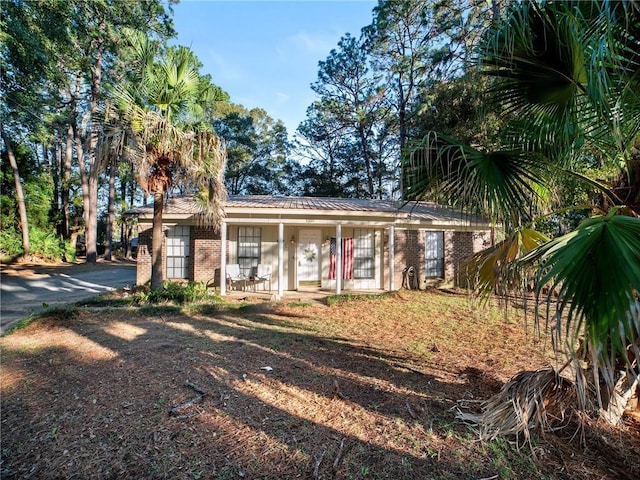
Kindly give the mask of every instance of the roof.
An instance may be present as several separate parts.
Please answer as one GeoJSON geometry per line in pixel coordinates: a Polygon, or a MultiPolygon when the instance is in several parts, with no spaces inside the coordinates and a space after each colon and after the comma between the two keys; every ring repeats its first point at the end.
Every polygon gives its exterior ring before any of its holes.
{"type": "MultiPolygon", "coordinates": [[[[330,223],[351,219],[357,219],[361,222],[395,224],[424,224],[475,225],[484,228],[488,226],[488,222],[484,219],[464,213],[459,209],[428,202],[414,202],[403,204],[399,201],[389,200],[316,197],[296,197],[257,195],[230,195],[224,204],[228,223],[238,222],[243,218],[257,222],[278,219],[278,221],[303,221],[309,224],[313,218],[330,223]]],[[[166,220],[175,219],[187,219],[195,216],[202,212],[193,196],[179,196],[170,198],[165,203],[162,217],[166,220]]],[[[153,213],[153,203],[127,211],[132,215],[137,215],[141,221],[150,221],[153,213]]]]}

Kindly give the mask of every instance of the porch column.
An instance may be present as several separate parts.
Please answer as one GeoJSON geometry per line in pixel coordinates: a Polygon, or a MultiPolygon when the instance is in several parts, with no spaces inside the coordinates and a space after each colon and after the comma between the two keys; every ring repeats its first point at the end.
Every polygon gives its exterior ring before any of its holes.
{"type": "Polygon", "coordinates": [[[221,227],[221,239],[220,262],[220,295],[225,297],[226,293],[226,266],[227,258],[226,260],[227,242],[227,224],[223,220],[221,227]]]}
{"type": "Polygon", "coordinates": [[[336,295],[339,295],[341,293],[342,271],[342,253],[341,230],[341,225],[339,222],[336,226],[336,295]]]}
{"type": "Polygon", "coordinates": [[[389,241],[388,245],[389,265],[389,276],[390,274],[389,283],[389,290],[394,292],[395,288],[395,228],[393,224],[389,228],[389,241]]]}
{"type": "Polygon", "coordinates": [[[279,300],[283,297],[284,273],[284,224],[279,222],[278,229],[278,287],[277,294],[279,300]]]}

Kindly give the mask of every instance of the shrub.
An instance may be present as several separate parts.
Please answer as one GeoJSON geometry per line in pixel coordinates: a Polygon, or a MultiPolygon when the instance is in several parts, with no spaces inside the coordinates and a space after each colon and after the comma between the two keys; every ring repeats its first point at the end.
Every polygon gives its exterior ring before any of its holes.
{"type": "Polygon", "coordinates": [[[39,228],[35,227],[36,228],[30,228],[30,254],[40,257],[48,261],[60,261],[63,257],[65,252],[64,247],[55,235],[39,228]]]}
{"type": "Polygon", "coordinates": [[[190,303],[209,299],[209,295],[206,286],[203,282],[190,282],[186,284],[166,281],[161,288],[154,290],[139,290],[134,295],[136,303],[159,303],[166,302],[178,304],[190,303]]]}
{"type": "Polygon", "coordinates": [[[67,262],[75,262],[77,253],[76,249],[71,243],[69,240],[63,242],[63,247],[62,245],[63,253],[63,259],[67,262]]]}
{"type": "Polygon", "coordinates": [[[23,248],[21,234],[17,232],[12,228],[0,230],[0,252],[8,256],[12,257],[16,257],[20,256],[23,252],[23,248]]]}

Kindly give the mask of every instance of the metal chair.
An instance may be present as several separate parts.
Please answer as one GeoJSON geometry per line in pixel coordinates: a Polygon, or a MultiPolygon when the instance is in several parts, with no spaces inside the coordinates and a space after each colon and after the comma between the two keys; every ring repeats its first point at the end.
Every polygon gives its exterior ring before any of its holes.
{"type": "Polygon", "coordinates": [[[241,272],[239,264],[228,264],[226,267],[226,278],[230,289],[240,290],[244,290],[246,288],[249,278],[241,272]]]}
{"type": "Polygon", "coordinates": [[[265,285],[267,282],[269,286],[269,292],[271,292],[271,279],[272,269],[271,265],[263,264],[259,264],[253,268],[253,273],[252,277],[254,290],[255,291],[257,284],[262,284],[264,291],[265,285]]]}

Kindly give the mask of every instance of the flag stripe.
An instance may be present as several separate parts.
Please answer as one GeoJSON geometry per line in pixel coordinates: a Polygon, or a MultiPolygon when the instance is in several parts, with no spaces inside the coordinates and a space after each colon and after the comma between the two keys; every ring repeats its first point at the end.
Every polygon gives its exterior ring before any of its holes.
{"type": "Polygon", "coordinates": [[[342,272],[343,279],[353,279],[353,238],[344,238],[342,244],[342,267],[343,265],[342,272]]]}
{"type": "MultiPolygon", "coordinates": [[[[353,238],[343,238],[341,243],[342,247],[342,279],[353,279],[353,265],[354,261],[353,248],[353,238]]],[[[331,238],[330,243],[330,256],[329,275],[329,279],[336,279],[336,267],[337,245],[336,238],[331,238]]]]}
{"type": "Polygon", "coordinates": [[[335,279],[336,275],[336,252],[337,248],[336,242],[336,238],[331,238],[330,243],[330,260],[329,275],[329,279],[335,279]]]}

